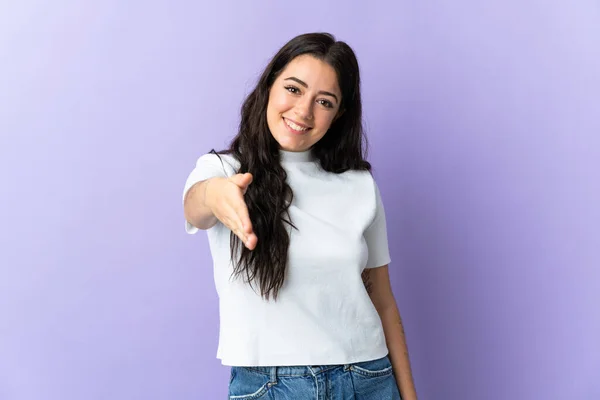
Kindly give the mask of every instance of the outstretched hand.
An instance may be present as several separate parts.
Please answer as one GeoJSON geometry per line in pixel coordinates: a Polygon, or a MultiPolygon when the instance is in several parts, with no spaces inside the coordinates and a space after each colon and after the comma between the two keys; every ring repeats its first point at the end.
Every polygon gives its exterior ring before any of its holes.
{"type": "Polygon", "coordinates": [[[212,211],[216,218],[226,226],[237,236],[248,249],[253,250],[256,246],[258,240],[251,223],[248,210],[244,198],[248,186],[252,183],[253,177],[249,172],[244,174],[237,174],[229,178],[211,178],[207,184],[206,191],[206,204],[212,211]]]}

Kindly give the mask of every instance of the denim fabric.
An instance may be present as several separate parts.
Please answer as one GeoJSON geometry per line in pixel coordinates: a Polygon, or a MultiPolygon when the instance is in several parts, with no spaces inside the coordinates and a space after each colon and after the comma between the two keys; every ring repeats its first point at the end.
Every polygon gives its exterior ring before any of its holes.
{"type": "Polygon", "coordinates": [[[287,367],[232,367],[229,388],[229,400],[388,400],[401,400],[388,356],[377,360],[344,365],[309,366],[287,367]]]}

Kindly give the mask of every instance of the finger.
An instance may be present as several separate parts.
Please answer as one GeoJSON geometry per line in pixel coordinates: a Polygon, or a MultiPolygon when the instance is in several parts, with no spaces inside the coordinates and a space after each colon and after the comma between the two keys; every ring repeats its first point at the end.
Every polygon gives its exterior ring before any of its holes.
{"type": "Polygon", "coordinates": [[[248,238],[245,244],[248,249],[253,250],[255,249],[258,241],[256,234],[252,233],[248,235],[248,238]]]}
{"type": "Polygon", "coordinates": [[[235,228],[234,232],[240,239],[244,245],[250,249],[252,249],[256,246],[257,239],[256,235],[253,233],[247,233],[239,228],[235,228]]]}
{"type": "MultiPolygon", "coordinates": [[[[228,212],[228,216],[227,218],[229,222],[229,226],[232,232],[234,232],[245,244],[248,239],[248,233],[244,227],[244,222],[240,217],[237,210],[231,206],[227,206],[228,212]]],[[[249,219],[245,224],[250,224],[249,219]]]]}
{"type": "Polygon", "coordinates": [[[252,225],[247,207],[243,201],[235,209],[239,222],[241,229],[246,233],[252,233],[253,228],[252,225]]]}
{"type": "Polygon", "coordinates": [[[252,225],[249,218],[246,223],[250,230],[245,230],[243,227],[244,224],[240,221],[242,220],[236,217],[228,218],[229,223],[231,231],[237,236],[239,237],[242,242],[248,249],[253,250],[256,246],[258,239],[256,235],[252,230],[252,225]]]}
{"type": "Polygon", "coordinates": [[[239,236],[240,234],[244,234],[242,230],[240,229],[240,225],[237,220],[237,217],[234,210],[231,208],[225,212],[226,213],[216,217],[224,224],[224,225],[234,233],[239,236]]]}
{"type": "Polygon", "coordinates": [[[244,236],[244,234],[239,228],[239,226],[237,222],[228,217],[224,217],[222,221],[226,227],[230,229],[234,234],[244,241],[247,240],[244,236]]]}
{"type": "Polygon", "coordinates": [[[240,240],[245,246],[248,241],[248,239],[247,237],[243,232],[238,229],[235,229],[233,232],[240,240]]]}

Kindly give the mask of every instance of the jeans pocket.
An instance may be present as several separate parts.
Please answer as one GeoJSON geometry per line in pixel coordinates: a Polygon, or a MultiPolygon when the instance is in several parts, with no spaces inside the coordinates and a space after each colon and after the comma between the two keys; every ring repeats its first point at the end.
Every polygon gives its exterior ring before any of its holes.
{"type": "Polygon", "coordinates": [[[255,400],[260,399],[265,395],[266,395],[271,386],[268,376],[260,373],[255,372],[243,367],[232,367],[229,389],[229,400],[255,400]]]}
{"type": "Polygon", "coordinates": [[[392,375],[393,371],[391,363],[388,356],[386,356],[380,359],[364,362],[355,363],[351,366],[351,370],[356,373],[368,377],[381,377],[385,376],[392,375]]]}
{"type": "Polygon", "coordinates": [[[365,400],[377,399],[396,400],[401,400],[399,389],[394,376],[392,366],[388,357],[386,357],[376,360],[351,364],[350,369],[351,377],[356,399],[365,400]]]}

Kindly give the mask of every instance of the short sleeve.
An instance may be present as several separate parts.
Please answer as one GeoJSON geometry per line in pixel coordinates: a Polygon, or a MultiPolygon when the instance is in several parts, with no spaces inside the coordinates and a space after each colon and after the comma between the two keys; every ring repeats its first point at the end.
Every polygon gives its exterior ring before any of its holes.
{"type": "Polygon", "coordinates": [[[374,268],[389,264],[391,260],[388,243],[387,232],[387,228],[385,212],[379,189],[376,183],[374,181],[375,199],[375,215],[373,220],[367,229],[365,230],[364,235],[368,249],[368,258],[366,268],[374,268]]]}
{"type": "MultiPolygon", "coordinates": [[[[185,183],[183,193],[182,202],[184,202],[186,194],[193,185],[199,182],[215,177],[224,177],[231,176],[233,169],[224,159],[223,155],[217,155],[213,153],[209,153],[201,156],[197,161],[195,167],[189,175],[185,183]]],[[[199,229],[195,227],[187,221],[185,221],[185,228],[187,233],[191,234],[195,234],[199,229]]]]}

